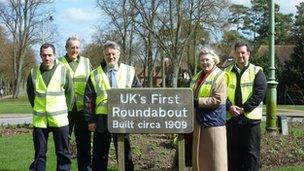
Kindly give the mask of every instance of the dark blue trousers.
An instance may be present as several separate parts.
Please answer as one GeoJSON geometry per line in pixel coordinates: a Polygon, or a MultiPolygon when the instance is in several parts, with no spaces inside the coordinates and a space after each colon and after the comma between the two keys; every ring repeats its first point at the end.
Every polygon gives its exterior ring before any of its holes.
{"type": "MultiPolygon", "coordinates": [[[[116,152],[116,157],[117,155],[117,134],[112,134],[107,131],[103,132],[105,133],[94,132],[93,145],[93,156],[92,165],[93,171],[105,171],[107,170],[108,162],[108,158],[111,140],[112,137],[114,139],[113,140],[116,152]]],[[[129,134],[124,134],[124,138],[125,158],[125,167],[126,171],[133,171],[134,169],[134,165],[132,160],[130,142],[129,134]]]]}
{"type": "Polygon", "coordinates": [[[47,148],[48,136],[51,131],[53,134],[53,138],[55,145],[55,150],[57,158],[57,165],[56,170],[59,171],[70,171],[71,167],[71,164],[69,148],[69,128],[68,126],[64,126],[62,127],[56,128],[52,127],[46,128],[38,128],[34,127],[33,132],[33,140],[35,152],[35,158],[33,162],[31,164],[29,170],[32,171],[45,171],[46,169],[46,158],[47,148]]]}
{"type": "Polygon", "coordinates": [[[73,128],[75,129],[74,132],[76,142],[77,152],[77,158],[78,170],[81,171],[90,171],[92,170],[91,153],[91,133],[88,129],[88,124],[84,117],[83,110],[79,111],[76,110],[75,106],[71,112],[69,112],[69,131],[70,137],[72,136],[73,128]]]}
{"type": "Polygon", "coordinates": [[[226,125],[227,131],[227,135],[228,157],[228,171],[258,171],[260,167],[260,140],[261,138],[260,123],[256,123],[254,124],[250,123],[244,124],[233,124],[228,121],[226,125]]]}

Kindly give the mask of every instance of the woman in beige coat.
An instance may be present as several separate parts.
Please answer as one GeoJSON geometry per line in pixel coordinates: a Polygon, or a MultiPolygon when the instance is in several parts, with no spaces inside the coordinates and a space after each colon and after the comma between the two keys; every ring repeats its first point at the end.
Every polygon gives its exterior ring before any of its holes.
{"type": "Polygon", "coordinates": [[[225,120],[226,112],[225,101],[226,103],[226,77],[224,72],[216,66],[219,62],[219,57],[210,49],[205,48],[200,51],[199,57],[200,63],[204,69],[194,76],[191,83],[191,87],[194,93],[195,116],[195,120],[193,136],[193,171],[227,171],[227,149],[225,120]]]}

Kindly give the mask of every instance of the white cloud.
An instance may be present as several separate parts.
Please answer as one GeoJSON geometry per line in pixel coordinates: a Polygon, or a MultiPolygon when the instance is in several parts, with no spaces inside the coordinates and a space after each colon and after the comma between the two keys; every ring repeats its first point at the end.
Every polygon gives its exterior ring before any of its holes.
{"type": "Polygon", "coordinates": [[[250,0],[231,0],[232,3],[236,4],[240,4],[246,6],[251,6],[250,0]]]}
{"type": "Polygon", "coordinates": [[[65,15],[67,15],[68,18],[70,18],[70,21],[76,20],[77,21],[96,21],[94,20],[98,19],[99,15],[97,11],[96,10],[88,9],[74,8],[70,8],[66,10],[65,15]]]}
{"type": "Polygon", "coordinates": [[[71,3],[78,2],[79,2],[79,0],[63,0],[63,2],[67,2],[70,3],[73,2],[71,3]]]}

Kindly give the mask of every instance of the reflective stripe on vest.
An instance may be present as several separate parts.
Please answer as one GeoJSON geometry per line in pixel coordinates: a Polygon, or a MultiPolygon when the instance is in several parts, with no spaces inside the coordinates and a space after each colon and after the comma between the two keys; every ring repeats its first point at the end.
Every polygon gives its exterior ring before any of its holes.
{"type": "MultiPolygon", "coordinates": [[[[94,89],[97,95],[96,100],[96,106],[95,113],[98,114],[108,114],[107,107],[108,96],[106,90],[111,89],[111,88],[107,74],[103,71],[103,70],[100,65],[98,68],[91,72],[91,81],[94,87],[94,89]]],[[[133,79],[135,75],[135,71],[134,67],[126,65],[121,63],[120,65],[116,76],[117,80],[118,88],[130,88],[132,87],[133,79]]]]}
{"type": "Polygon", "coordinates": [[[58,58],[59,61],[67,67],[70,71],[71,75],[73,79],[74,88],[75,94],[75,98],[77,110],[79,111],[84,109],[83,99],[85,90],[86,83],[88,79],[90,72],[90,60],[87,58],[80,56],[79,61],[79,63],[74,73],[73,69],[70,66],[68,62],[65,57],[58,58]]]}
{"type": "MultiPolygon", "coordinates": [[[[200,86],[198,94],[198,97],[210,97],[213,89],[218,82],[222,79],[225,74],[221,69],[217,68],[211,73],[210,74],[206,79],[200,86]]],[[[200,72],[194,76],[191,82],[191,86],[190,84],[192,90],[195,91],[195,84],[201,74],[202,71],[200,72]]]]}
{"type": "Polygon", "coordinates": [[[62,64],[58,64],[50,81],[47,87],[44,82],[40,70],[38,66],[31,70],[31,74],[34,87],[35,95],[33,111],[33,123],[34,127],[44,128],[51,127],[60,127],[68,125],[68,111],[66,103],[65,92],[64,87],[66,80],[66,69],[62,64]]]}
{"type": "MultiPolygon", "coordinates": [[[[240,85],[242,96],[242,102],[243,104],[250,98],[253,93],[253,87],[254,81],[256,74],[263,68],[250,64],[249,63],[249,67],[245,70],[240,79],[240,85]]],[[[230,72],[234,66],[230,66],[224,70],[228,73],[228,88],[227,86],[228,92],[227,96],[232,105],[236,104],[235,103],[235,95],[236,85],[237,81],[236,74],[232,72],[230,72]]],[[[260,105],[250,112],[246,112],[245,115],[248,119],[261,119],[262,117],[262,112],[263,102],[261,102],[260,105]]],[[[227,119],[231,119],[231,115],[228,111],[227,119]]]]}

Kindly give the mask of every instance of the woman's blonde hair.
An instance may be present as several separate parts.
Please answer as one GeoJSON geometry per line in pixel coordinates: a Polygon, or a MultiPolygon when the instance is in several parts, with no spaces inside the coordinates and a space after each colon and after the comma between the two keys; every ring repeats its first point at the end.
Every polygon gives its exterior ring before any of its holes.
{"type": "Polygon", "coordinates": [[[216,66],[220,61],[219,56],[214,52],[215,51],[209,48],[205,48],[207,47],[203,48],[200,50],[199,57],[201,57],[203,55],[210,55],[215,63],[216,66]]]}

